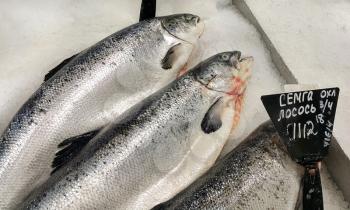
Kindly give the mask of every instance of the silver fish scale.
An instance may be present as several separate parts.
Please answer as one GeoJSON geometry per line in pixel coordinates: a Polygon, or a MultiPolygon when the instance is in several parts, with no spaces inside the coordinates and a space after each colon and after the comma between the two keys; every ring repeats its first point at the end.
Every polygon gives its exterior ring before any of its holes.
{"type": "MultiPolygon", "coordinates": [[[[19,111],[9,125],[0,139],[0,208],[6,208],[12,206],[32,190],[37,184],[42,182],[48,177],[51,170],[50,166],[57,149],[57,145],[64,139],[98,128],[109,122],[114,108],[105,107],[106,99],[110,98],[118,102],[126,99],[122,96],[113,98],[115,91],[122,92],[138,101],[145,97],[137,92],[146,88],[151,92],[163,87],[165,82],[170,80],[170,72],[161,80],[157,74],[162,71],[160,61],[167,51],[178,40],[161,30],[161,24],[159,18],[134,25],[112,35],[82,52],[62,69],[40,87],[19,111]]],[[[122,111],[124,107],[119,107],[118,111],[122,111]]]]}
{"type": "Polygon", "coordinates": [[[252,134],[248,138],[245,142],[236,148],[221,160],[218,160],[215,166],[199,179],[182,192],[167,202],[157,206],[153,209],[255,209],[295,209],[297,203],[303,169],[291,160],[280,143],[272,124],[270,122],[262,125],[252,134]]]}
{"type": "MultiPolygon", "coordinates": [[[[80,156],[53,175],[43,187],[32,194],[24,204],[24,208],[35,209],[121,209],[148,208],[144,206],[139,206],[135,203],[143,203],[141,194],[151,186],[156,184],[162,177],[166,176],[173,167],[181,161],[184,155],[190,148],[192,138],[188,138],[191,133],[200,129],[200,123],[205,113],[216,99],[224,93],[207,94],[202,85],[194,79],[193,74],[188,74],[170,85],[162,91],[150,97],[143,103],[130,111],[125,118],[111,125],[103,132],[93,139],[82,152],[80,156]]],[[[153,197],[147,194],[143,197],[153,197]]]]}

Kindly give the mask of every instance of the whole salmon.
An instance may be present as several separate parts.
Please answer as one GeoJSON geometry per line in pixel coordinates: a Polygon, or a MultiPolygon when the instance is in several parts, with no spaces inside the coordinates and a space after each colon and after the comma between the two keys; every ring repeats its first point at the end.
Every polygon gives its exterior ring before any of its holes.
{"type": "Polygon", "coordinates": [[[100,129],[131,106],[173,81],[186,63],[197,40],[203,30],[203,24],[199,17],[191,14],[179,14],[170,16],[160,17],[134,24],[106,38],[80,53],[66,60],[47,75],[44,82],[40,87],[22,107],[14,117],[0,139],[0,209],[12,207],[31,191],[35,186],[48,178],[51,170],[51,164],[55,156],[58,144],[65,139],[88,132],[91,137],[97,132],[89,132],[100,129]]]}
{"type": "MultiPolygon", "coordinates": [[[[218,54],[200,63],[194,68],[161,90],[134,107],[113,123],[104,129],[85,145],[78,156],[62,165],[42,187],[32,193],[21,208],[28,209],[148,209],[159,203],[167,200],[183,189],[207,170],[214,163],[230,134],[237,113],[235,109],[235,100],[243,94],[253,58],[240,59],[239,51],[218,54]]],[[[66,143],[62,151],[75,151],[80,145],[66,143]]],[[[66,156],[70,156],[66,152],[62,152],[66,156]]]]}

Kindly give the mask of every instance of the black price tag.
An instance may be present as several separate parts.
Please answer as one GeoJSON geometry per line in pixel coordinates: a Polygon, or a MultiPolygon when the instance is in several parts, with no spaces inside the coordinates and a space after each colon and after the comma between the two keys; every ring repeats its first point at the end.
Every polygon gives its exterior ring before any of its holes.
{"type": "Polygon", "coordinates": [[[156,14],[156,0],[142,0],[141,5],[140,12],[139,21],[141,21],[149,19],[154,18],[156,14]]]}
{"type": "Polygon", "coordinates": [[[334,125],[334,120],[339,92],[339,88],[331,88],[327,89],[322,89],[293,92],[262,96],[261,99],[273,123],[279,134],[287,146],[290,155],[295,161],[303,165],[317,162],[321,160],[327,155],[334,125]]]}

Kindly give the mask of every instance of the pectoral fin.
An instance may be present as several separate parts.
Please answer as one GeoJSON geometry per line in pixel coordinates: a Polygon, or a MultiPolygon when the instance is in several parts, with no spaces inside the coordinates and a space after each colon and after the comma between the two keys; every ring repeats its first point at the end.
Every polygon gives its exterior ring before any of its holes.
{"type": "Polygon", "coordinates": [[[52,164],[53,171],[50,173],[52,174],[58,170],[60,168],[66,164],[75,157],[76,157],[83,148],[92,138],[96,136],[100,129],[98,129],[83,134],[81,135],[72,137],[65,140],[61,142],[57,147],[61,149],[57,152],[52,164]]]}
{"type": "Polygon", "coordinates": [[[163,69],[167,70],[172,68],[173,65],[176,60],[176,50],[181,47],[181,43],[180,43],[178,44],[177,44],[173,46],[169,49],[164,57],[161,61],[161,65],[163,69]]]}
{"type": "Polygon", "coordinates": [[[55,75],[59,70],[73,59],[79,54],[76,54],[64,60],[57,66],[51,70],[46,74],[44,78],[44,82],[45,82],[55,75]]]}
{"type": "Polygon", "coordinates": [[[222,125],[221,115],[223,108],[223,103],[222,98],[219,98],[209,109],[205,115],[202,121],[201,126],[203,132],[208,134],[217,131],[222,125]]]}

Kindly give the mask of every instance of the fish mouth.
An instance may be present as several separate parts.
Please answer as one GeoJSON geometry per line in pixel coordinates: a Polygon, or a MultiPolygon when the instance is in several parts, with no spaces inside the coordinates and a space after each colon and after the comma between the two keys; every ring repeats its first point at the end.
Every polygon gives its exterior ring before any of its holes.
{"type": "Polygon", "coordinates": [[[244,98],[244,94],[247,87],[247,82],[251,75],[251,68],[254,60],[252,56],[240,58],[238,58],[239,62],[238,62],[235,67],[233,64],[233,71],[239,71],[233,79],[233,85],[231,91],[227,93],[230,97],[232,101],[231,102],[233,106],[236,113],[235,113],[230,133],[233,133],[234,129],[236,128],[240,121],[240,114],[242,110],[243,102],[244,98]]]}
{"type": "Polygon", "coordinates": [[[235,76],[232,78],[233,82],[232,83],[232,87],[231,91],[227,92],[228,95],[235,96],[241,96],[243,95],[245,91],[247,86],[247,82],[251,75],[251,68],[254,60],[252,56],[245,57],[241,58],[240,55],[238,58],[239,62],[236,60],[231,59],[232,65],[232,71],[235,72],[235,76]]]}
{"type": "Polygon", "coordinates": [[[205,23],[198,17],[199,18],[197,23],[197,27],[198,33],[199,33],[198,38],[200,38],[204,32],[205,28],[205,23]]]}
{"type": "MultiPolygon", "coordinates": [[[[197,40],[201,37],[204,32],[204,30],[205,26],[203,21],[197,15],[197,17],[196,24],[197,22],[196,31],[196,37],[192,38],[192,40],[190,36],[188,39],[184,39],[177,36],[168,31],[163,25],[163,27],[170,35],[176,38],[193,46],[195,46],[197,42],[197,40]]],[[[183,66],[178,72],[176,76],[176,78],[178,78],[188,72],[188,61],[192,60],[193,59],[195,55],[194,54],[195,49],[193,48],[188,58],[186,63],[183,66]]]]}

